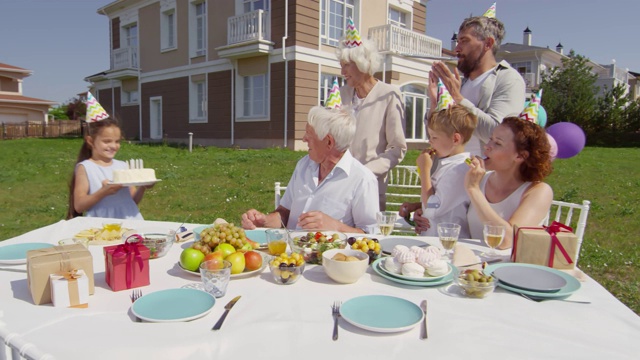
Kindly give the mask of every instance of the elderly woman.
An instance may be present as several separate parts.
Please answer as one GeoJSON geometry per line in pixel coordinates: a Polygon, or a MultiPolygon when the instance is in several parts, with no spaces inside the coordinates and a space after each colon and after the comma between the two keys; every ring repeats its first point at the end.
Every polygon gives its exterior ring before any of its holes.
{"type": "Polygon", "coordinates": [[[377,181],[372,172],[354,158],[348,149],[356,131],[355,120],[349,110],[329,109],[315,107],[310,110],[303,139],[308,145],[308,154],[298,162],[279,206],[273,213],[265,214],[253,209],[242,215],[242,226],[246,229],[253,229],[257,227],[279,228],[283,224],[292,229],[320,229],[354,233],[372,233],[376,228],[376,212],[378,212],[377,181]]]}
{"type": "Polygon", "coordinates": [[[337,50],[337,54],[341,67],[341,74],[347,82],[340,90],[342,103],[353,107],[356,120],[356,133],[350,147],[353,156],[373,172],[378,180],[378,185],[380,208],[385,209],[387,181],[387,172],[401,162],[405,155],[407,148],[404,131],[405,121],[402,96],[398,88],[375,79],[373,75],[380,66],[382,59],[373,42],[364,39],[358,47],[348,47],[343,40],[337,50]]]}
{"type": "Polygon", "coordinates": [[[486,159],[474,158],[465,177],[465,187],[471,203],[467,213],[467,218],[472,238],[483,239],[483,223],[491,222],[504,225],[506,229],[504,241],[498,248],[504,249],[512,247],[513,241],[513,225],[524,226],[537,226],[541,224],[549,211],[553,197],[553,192],[550,186],[542,181],[552,172],[550,156],[550,146],[544,130],[534,123],[515,117],[507,117],[494,130],[485,148],[486,159]]]}

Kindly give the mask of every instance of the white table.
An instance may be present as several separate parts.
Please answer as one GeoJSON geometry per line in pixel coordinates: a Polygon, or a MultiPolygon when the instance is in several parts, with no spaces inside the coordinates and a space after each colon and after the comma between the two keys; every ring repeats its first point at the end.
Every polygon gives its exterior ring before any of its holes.
{"type": "MultiPolygon", "coordinates": [[[[419,288],[393,283],[375,274],[371,268],[356,284],[338,285],[327,277],[321,266],[308,266],[301,280],[290,286],[276,285],[268,269],[256,277],[232,280],[226,295],[217,301],[210,314],[190,322],[168,323],[136,323],[130,311],[130,291],[113,292],[105,282],[102,246],[89,246],[94,260],[96,290],[87,309],[54,308],[50,305],[34,306],[27,287],[25,265],[0,265],[0,337],[7,346],[0,353],[0,358],[67,359],[277,359],[337,359],[358,357],[364,359],[465,359],[540,359],[544,358],[617,359],[637,359],[640,353],[640,318],[592,279],[583,282],[579,294],[593,302],[587,305],[560,301],[533,302],[499,288],[484,300],[452,297],[435,288],[419,288]],[[383,334],[365,331],[341,321],[338,342],[331,339],[333,321],[330,312],[330,303],[368,294],[380,294],[401,297],[417,304],[423,299],[429,300],[429,340],[419,340],[420,327],[401,333],[383,334]],[[227,317],[222,330],[214,332],[210,330],[222,313],[224,304],[237,295],[243,296],[227,317]]],[[[164,258],[150,260],[151,284],[142,289],[144,294],[197,282],[199,277],[185,273],[176,266],[183,244],[176,244],[164,258]]],[[[69,221],[62,221],[3,242],[0,246],[22,242],[56,242],[87,228],[100,227],[104,219],[77,218],[69,221]]],[[[177,228],[178,223],[125,220],[123,226],[130,228],[157,226],[177,228]]],[[[437,243],[437,239],[423,237],[426,242],[437,243]]]]}

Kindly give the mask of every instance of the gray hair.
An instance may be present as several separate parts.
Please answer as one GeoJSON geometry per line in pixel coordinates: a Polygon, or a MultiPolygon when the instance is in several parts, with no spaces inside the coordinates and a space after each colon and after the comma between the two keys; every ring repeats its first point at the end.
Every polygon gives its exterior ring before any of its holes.
{"type": "Polygon", "coordinates": [[[372,75],[381,68],[382,61],[382,57],[377,48],[376,43],[368,39],[362,39],[362,44],[354,48],[346,48],[344,39],[342,38],[336,51],[336,56],[339,61],[344,62],[354,62],[360,71],[372,75]]]}
{"type": "Polygon", "coordinates": [[[488,38],[493,38],[495,42],[491,50],[495,56],[505,35],[504,25],[498,20],[494,18],[490,18],[483,16],[477,16],[465,19],[459,28],[459,32],[469,28],[472,30],[476,38],[482,41],[486,40],[488,38]]]}
{"type": "Polygon", "coordinates": [[[329,109],[319,106],[315,106],[309,111],[307,121],[314,130],[319,139],[324,139],[329,133],[334,138],[337,151],[343,151],[348,149],[354,137],[356,129],[356,121],[351,110],[347,108],[335,109],[329,109]]]}

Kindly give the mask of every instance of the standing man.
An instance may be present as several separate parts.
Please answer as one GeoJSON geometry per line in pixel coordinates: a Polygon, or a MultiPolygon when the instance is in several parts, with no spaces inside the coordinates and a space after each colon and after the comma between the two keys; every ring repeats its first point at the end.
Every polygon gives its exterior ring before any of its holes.
{"type": "Polygon", "coordinates": [[[518,116],[524,106],[525,98],[525,84],[522,76],[505,61],[497,62],[495,57],[505,33],[503,24],[494,17],[479,16],[465,19],[459,28],[458,41],[455,51],[458,59],[457,67],[452,73],[444,63],[435,61],[429,74],[429,95],[431,104],[437,104],[437,88],[438,78],[442,81],[457,104],[464,106],[478,118],[478,125],[471,139],[464,149],[472,155],[482,155],[484,147],[488,141],[494,128],[498,126],[506,116],[518,116]],[[460,77],[460,71],[465,76],[463,81],[460,77]]]}

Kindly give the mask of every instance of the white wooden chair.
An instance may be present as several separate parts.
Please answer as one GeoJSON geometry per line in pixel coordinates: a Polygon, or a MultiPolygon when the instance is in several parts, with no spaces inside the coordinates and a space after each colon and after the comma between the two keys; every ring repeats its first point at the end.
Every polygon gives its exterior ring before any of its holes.
{"type": "Polygon", "coordinates": [[[286,185],[281,185],[281,182],[275,182],[274,191],[274,209],[277,209],[280,203],[282,192],[286,190],[286,185]]]}
{"type": "MultiPolygon", "coordinates": [[[[565,224],[573,229],[578,241],[578,258],[583,239],[590,207],[590,201],[583,199],[582,204],[571,203],[553,200],[549,213],[542,223],[547,226],[552,221],[556,221],[565,224]],[[578,219],[574,220],[574,210],[578,210],[578,219]]],[[[576,264],[578,259],[576,257],[576,264]]]]}

